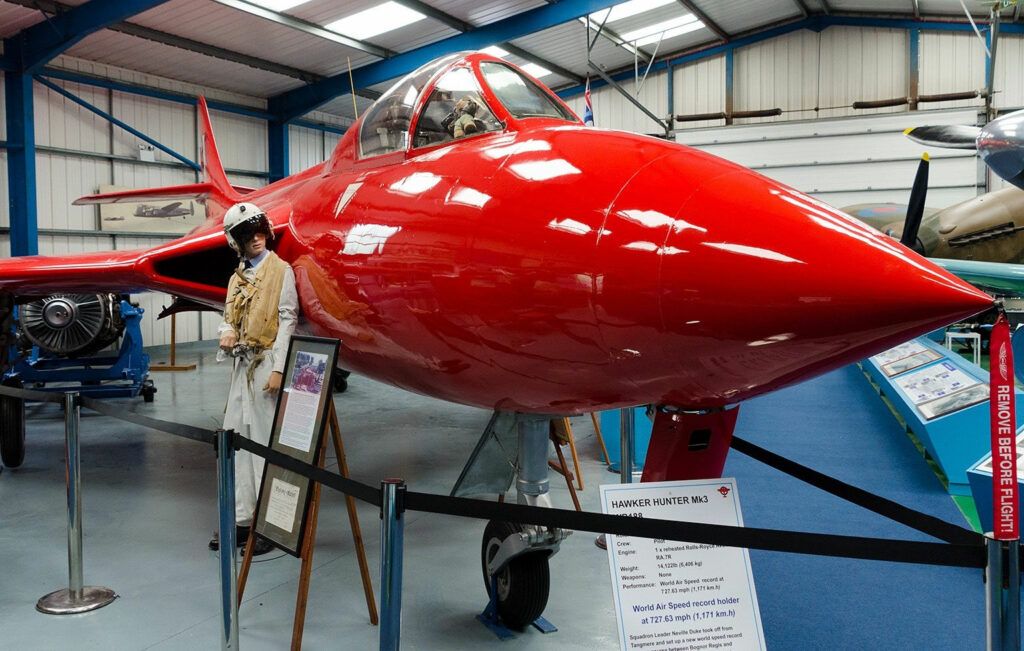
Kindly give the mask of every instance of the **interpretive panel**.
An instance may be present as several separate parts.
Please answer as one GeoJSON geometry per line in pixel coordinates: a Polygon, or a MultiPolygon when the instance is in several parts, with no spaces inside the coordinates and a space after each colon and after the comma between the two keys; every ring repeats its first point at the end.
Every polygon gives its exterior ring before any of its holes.
{"type": "Polygon", "coordinates": [[[899,345],[873,357],[883,372],[889,377],[917,368],[941,358],[939,353],[925,346],[915,339],[899,345]]]}
{"type": "Polygon", "coordinates": [[[929,420],[987,400],[989,396],[989,386],[963,371],[948,361],[944,361],[906,374],[895,379],[894,383],[900,388],[925,419],[929,420]]]}
{"type": "MultiPolygon", "coordinates": [[[[269,444],[272,449],[309,464],[315,464],[321,446],[331,393],[331,377],[337,358],[339,340],[304,336],[292,336],[269,444]]],[[[311,481],[304,476],[267,462],[265,466],[253,531],[296,557],[300,554],[311,495],[311,481]]]]}
{"type": "MultiPolygon", "coordinates": [[[[664,540],[608,535],[607,544],[621,648],[625,651],[658,650],[696,651],[706,649],[765,649],[765,644],[749,555],[746,549],[664,540]]],[[[601,485],[602,511],[607,514],[736,526],[743,525],[735,479],[724,479],[601,485]]]]}

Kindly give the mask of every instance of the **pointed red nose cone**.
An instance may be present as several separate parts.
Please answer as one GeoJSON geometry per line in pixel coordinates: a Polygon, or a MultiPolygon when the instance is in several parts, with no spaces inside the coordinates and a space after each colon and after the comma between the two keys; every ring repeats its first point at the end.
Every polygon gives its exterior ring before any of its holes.
{"type": "MultiPolygon", "coordinates": [[[[621,330],[603,328],[611,350],[632,349],[639,359],[647,356],[676,361],[679,375],[664,400],[668,403],[697,409],[733,403],[837,368],[991,307],[993,299],[884,236],[823,203],[748,170],[710,161],[692,154],[668,157],[648,173],[653,183],[664,184],[664,177],[691,178],[694,165],[719,167],[721,173],[689,194],[671,218],[663,246],[659,246],[661,332],[642,348],[620,339],[621,330]]],[[[648,183],[639,178],[617,199],[614,212],[628,216],[630,202],[636,201],[648,183]]]]}

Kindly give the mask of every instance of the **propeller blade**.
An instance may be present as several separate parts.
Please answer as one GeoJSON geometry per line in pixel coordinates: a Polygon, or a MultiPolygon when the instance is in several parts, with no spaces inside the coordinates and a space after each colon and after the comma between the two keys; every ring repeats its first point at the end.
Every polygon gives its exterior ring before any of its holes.
{"type": "Polygon", "coordinates": [[[901,244],[923,255],[923,247],[918,244],[918,234],[921,224],[927,191],[929,164],[929,156],[925,152],[919,165],[912,188],[902,235],[900,239],[901,244]]]}
{"type": "Polygon", "coordinates": [[[963,125],[938,125],[932,126],[913,127],[905,130],[904,134],[912,140],[925,146],[960,149],[977,149],[976,141],[981,130],[979,127],[963,125]]]}

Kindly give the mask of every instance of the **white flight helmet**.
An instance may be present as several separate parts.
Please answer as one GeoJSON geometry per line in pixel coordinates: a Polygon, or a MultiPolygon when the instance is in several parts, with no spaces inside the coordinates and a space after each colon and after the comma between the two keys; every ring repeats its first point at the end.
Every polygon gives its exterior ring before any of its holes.
{"type": "Polygon", "coordinates": [[[223,228],[230,246],[240,256],[244,256],[245,246],[257,232],[262,232],[266,235],[268,244],[273,240],[273,234],[269,220],[264,211],[254,204],[245,202],[233,205],[225,214],[223,220],[223,228]]]}

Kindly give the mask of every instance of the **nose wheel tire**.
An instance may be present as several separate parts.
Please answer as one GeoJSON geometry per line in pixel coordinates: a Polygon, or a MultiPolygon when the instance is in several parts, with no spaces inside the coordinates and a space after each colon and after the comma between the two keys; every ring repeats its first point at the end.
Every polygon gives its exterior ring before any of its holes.
{"type": "MultiPolygon", "coordinates": [[[[6,396],[0,396],[0,459],[6,467],[15,468],[23,463],[25,455],[25,418],[24,403],[23,399],[6,396]]],[[[20,388],[20,381],[4,381],[4,385],[20,388]]]]}
{"type": "MultiPolygon", "coordinates": [[[[512,559],[495,575],[497,613],[503,623],[509,628],[522,629],[540,617],[546,607],[550,586],[550,577],[547,551],[524,553],[512,559]]],[[[488,595],[491,595],[491,583],[487,568],[488,561],[494,557],[504,540],[509,536],[518,534],[525,529],[521,524],[497,521],[490,521],[484,530],[481,555],[484,580],[488,595]]]]}

